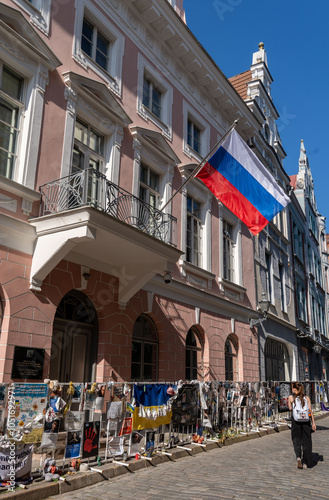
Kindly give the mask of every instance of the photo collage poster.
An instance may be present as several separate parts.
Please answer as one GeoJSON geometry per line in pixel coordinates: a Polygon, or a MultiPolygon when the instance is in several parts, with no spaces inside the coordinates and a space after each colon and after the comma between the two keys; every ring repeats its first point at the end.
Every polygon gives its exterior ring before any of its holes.
{"type": "Polygon", "coordinates": [[[38,424],[35,423],[35,418],[40,415],[45,416],[46,412],[48,393],[48,385],[43,383],[15,383],[13,389],[15,401],[15,429],[23,431],[27,424],[32,424],[32,429],[30,433],[24,435],[21,443],[34,443],[41,442],[43,431],[43,420],[38,424]]]}

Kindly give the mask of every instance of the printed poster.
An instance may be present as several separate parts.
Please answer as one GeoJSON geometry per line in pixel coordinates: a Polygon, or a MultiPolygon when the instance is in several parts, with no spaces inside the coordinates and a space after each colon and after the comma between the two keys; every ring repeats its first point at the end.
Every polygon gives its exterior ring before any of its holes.
{"type": "Polygon", "coordinates": [[[42,436],[41,447],[42,448],[47,448],[54,449],[56,448],[58,436],[60,421],[59,419],[56,419],[50,422],[45,421],[44,424],[44,431],[42,436]]]}
{"type": "Polygon", "coordinates": [[[65,430],[70,431],[78,431],[82,430],[84,419],[84,412],[76,411],[67,411],[66,415],[65,413],[64,426],[65,430]]]}
{"type": "Polygon", "coordinates": [[[33,446],[26,445],[22,448],[16,449],[14,458],[11,456],[11,452],[10,448],[0,450],[0,479],[3,481],[10,481],[11,467],[15,466],[15,479],[17,482],[22,481],[26,481],[31,478],[32,456],[33,446]],[[10,461],[12,457],[14,460],[10,461]]]}
{"type": "Polygon", "coordinates": [[[65,453],[65,458],[76,458],[80,457],[81,445],[81,438],[82,432],[68,431],[67,434],[67,441],[65,453]]]}
{"type": "Polygon", "coordinates": [[[15,401],[15,430],[23,430],[27,423],[32,423],[32,430],[29,434],[25,434],[21,443],[32,443],[41,442],[43,431],[43,420],[39,424],[35,424],[34,419],[39,415],[45,416],[46,412],[48,392],[48,385],[43,383],[13,383],[13,394],[15,401]]]}
{"type": "Polygon", "coordinates": [[[279,390],[279,409],[278,407],[279,412],[285,412],[289,411],[288,402],[289,396],[291,392],[290,387],[290,383],[280,383],[279,390]]]}
{"type": "Polygon", "coordinates": [[[119,436],[132,434],[131,433],[132,431],[132,419],[133,418],[129,417],[123,420],[122,426],[120,431],[119,436]]]}
{"type": "Polygon", "coordinates": [[[98,456],[98,452],[100,432],[100,422],[98,421],[96,422],[86,422],[84,425],[83,437],[83,441],[82,458],[94,457],[98,456]]]}
{"type": "Polygon", "coordinates": [[[144,438],[144,434],[143,436],[144,431],[136,432],[138,431],[132,431],[132,435],[130,451],[130,456],[134,456],[138,453],[140,453],[141,445],[142,447],[142,442],[144,438]]]}
{"type": "Polygon", "coordinates": [[[124,451],[123,444],[123,437],[114,437],[109,439],[108,447],[109,451],[112,456],[120,456],[122,455],[124,451]]]}

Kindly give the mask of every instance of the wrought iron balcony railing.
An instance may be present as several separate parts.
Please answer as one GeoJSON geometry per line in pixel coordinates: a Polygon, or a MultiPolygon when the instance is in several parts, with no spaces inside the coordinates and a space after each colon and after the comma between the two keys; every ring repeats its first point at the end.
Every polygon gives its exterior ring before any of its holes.
{"type": "Polygon", "coordinates": [[[176,246],[176,236],[177,218],[162,212],[109,181],[103,174],[91,168],[70,175],[45,184],[39,187],[42,197],[42,203],[39,216],[57,213],[84,206],[90,206],[98,209],[170,245],[176,246]]]}

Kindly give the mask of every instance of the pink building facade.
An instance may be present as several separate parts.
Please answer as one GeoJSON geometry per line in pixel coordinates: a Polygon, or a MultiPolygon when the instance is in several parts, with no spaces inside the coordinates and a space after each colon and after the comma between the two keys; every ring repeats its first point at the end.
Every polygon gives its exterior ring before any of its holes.
{"type": "Polygon", "coordinates": [[[0,296],[1,302],[0,381],[55,378],[65,382],[71,381],[215,379],[259,380],[258,338],[248,324],[255,313],[254,242],[247,228],[226,209],[197,178],[191,181],[171,199],[186,178],[238,117],[238,133],[246,140],[258,134],[259,122],[230,83],[186,27],[182,2],[143,0],[92,2],[88,0],[63,2],[50,0],[0,2],[0,101],[1,105],[0,212],[0,296]]]}

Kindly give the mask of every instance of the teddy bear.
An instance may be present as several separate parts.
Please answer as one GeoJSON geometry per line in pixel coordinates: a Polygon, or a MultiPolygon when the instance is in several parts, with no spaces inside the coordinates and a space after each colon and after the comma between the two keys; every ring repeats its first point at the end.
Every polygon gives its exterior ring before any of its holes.
{"type": "Polygon", "coordinates": [[[58,468],[56,465],[56,460],[50,458],[46,458],[44,463],[43,474],[45,481],[49,482],[57,479],[61,476],[60,475],[58,468]]]}

